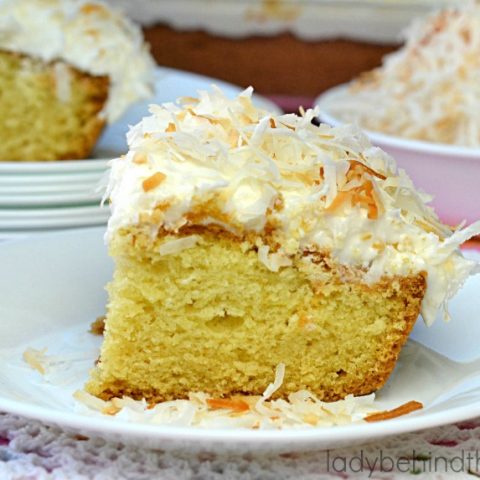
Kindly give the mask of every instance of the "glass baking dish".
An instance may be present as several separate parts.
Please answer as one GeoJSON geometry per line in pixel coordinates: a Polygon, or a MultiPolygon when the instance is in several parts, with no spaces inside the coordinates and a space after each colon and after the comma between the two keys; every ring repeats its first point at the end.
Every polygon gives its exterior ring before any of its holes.
{"type": "Polygon", "coordinates": [[[461,4],[463,0],[275,0],[109,0],[113,5],[119,5],[136,20],[146,25],[159,23],[166,24],[181,30],[201,29],[213,34],[237,38],[253,35],[273,35],[287,31],[293,33],[304,40],[317,40],[342,37],[384,43],[394,43],[399,41],[402,30],[416,17],[424,15],[431,10],[450,5],[461,4]]]}

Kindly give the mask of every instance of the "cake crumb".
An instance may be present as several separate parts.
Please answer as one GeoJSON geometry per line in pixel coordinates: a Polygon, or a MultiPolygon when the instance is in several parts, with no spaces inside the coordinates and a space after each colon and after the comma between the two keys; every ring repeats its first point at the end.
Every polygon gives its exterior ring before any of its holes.
{"type": "Polygon", "coordinates": [[[96,318],[96,320],[91,324],[90,329],[89,331],[94,335],[102,336],[104,333],[106,316],[104,315],[96,318]]]}

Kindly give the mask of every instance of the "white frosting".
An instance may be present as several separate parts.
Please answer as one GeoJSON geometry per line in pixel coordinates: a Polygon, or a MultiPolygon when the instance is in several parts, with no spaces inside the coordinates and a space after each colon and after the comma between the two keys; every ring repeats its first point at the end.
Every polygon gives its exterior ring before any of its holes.
{"type": "Polygon", "coordinates": [[[374,282],[384,275],[407,275],[426,271],[428,286],[422,308],[423,317],[429,324],[434,320],[437,310],[453,295],[476,266],[475,262],[464,259],[458,251],[458,246],[471,236],[480,233],[480,222],[466,229],[455,232],[440,223],[432,210],[424,204],[429,197],[416,191],[407,175],[401,169],[398,173],[393,159],[370,143],[360,131],[350,126],[332,128],[326,125],[316,127],[311,122],[317,111],[309,110],[302,117],[291,114],[275,116],[257,109],[251,103],[251,88],[229,101],[220,91],[202,92],[199,100],[185,99],[178,105],[151,106],[151,114],[128,132],[129,153],[124,157],[114,160],[107,195],[112,201],[112,214],[108,225],[107,240],[118,228],[138,224],[141,214],[151,214],[156,207],[162,211],[161,218],[150,222],[154,231],[161,227],[174,231],[190,223],[217,223],[234,232],[245,230],[262,234],[267,224],[275,226],[274,236],[282,248],[273,253],[259,245],[259,258],[273,271],[289,264],[288,259],[301,249],[327,249],[338,263],[363,268],[365,282],[374,282]],[[209,203],[209,214],[203,218],[188,219],[189,213],[201,211],[209,203]],[[216,208],[212,214],[212,203],[216,208]]]}
{"type": "Polygon", "coordinates": [[[0,0],[0,49],[31,55],[47,62],[58,60],[64,61],[83,71],[93,75],[108,75],[111,83],[110,95],[104,112],[109,122],[116,120],[131,103],[139,99],[148,97],[152,95],[153,69],[154,63],[143,40],[141,30],[118,12],[97,1],[73,0],[0,0]]]}

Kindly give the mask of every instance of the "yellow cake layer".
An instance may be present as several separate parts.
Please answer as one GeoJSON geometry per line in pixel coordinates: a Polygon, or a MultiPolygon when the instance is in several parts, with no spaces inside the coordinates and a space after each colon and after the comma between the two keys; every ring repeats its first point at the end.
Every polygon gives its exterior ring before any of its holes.
{"type": "Polygon", "coordinates": [[[304,252],[294,259],[292,266],[284,267],[278,272],[269,271],[259,259],[255,246],[227,234],[197,228],[200,241],[194,246],[175,254],[161,255],[160,246],[176,238],[172,235],[161,235],[153,240],[138,227],[115,232],[109,247],[116,264],[114,277],[108,288],[110,296],[101,358],[86,387],[89,392],[105,399],[126,395],[154,402],[187,397],[189,392],[202,391],[215,396],[227,397],[236,394],[261,394],[272,380],[276,365],[282,362],[286,365],[285,379],[278,396],[307,388],[324,400],[337,400],[349,394],[368,394],[382,386],[392,371],[398,355],[417,317],[425,288],[425,275],[402,278],[387,278],[370,287],[355,279],[355,272],[335,268],[324,253],[304,252]]]}
{"type": "Polygon", "coordinates": [[[81,72],[60,62],[49,64],[23,55],[0,51],[0,160],[22,160],[26,161],[68,159],[76,159],[88,157],[105,123],[98,115],[103,108],[108,96],[109,82],[108,77],[95,77],[81,72]]]}

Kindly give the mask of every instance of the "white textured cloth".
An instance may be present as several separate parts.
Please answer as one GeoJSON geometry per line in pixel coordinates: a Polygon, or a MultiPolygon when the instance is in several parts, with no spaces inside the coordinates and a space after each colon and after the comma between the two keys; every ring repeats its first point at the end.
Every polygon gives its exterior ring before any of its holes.
{"type": "Polygon", "coordinates": [[[211,453],[197,455],[177,454],[106,442],[100,439],[81,437],[44,424],[7,414],[0,414],[0,480],[150,480],[154,479],[179,480],[185,479],[206,480],[228,479],[255,480],[301,479],[312,480],[360,478],[382,479],[411,478],[445,479],[453,477],[472,480],[480,475],[480,460],[478,451],[480,447],[480,419],[385,439],[368,445],[335,450],[273,456],[217,456],[211,453]],[[417,478],[413,473],[424,473],[417,478]]]}

